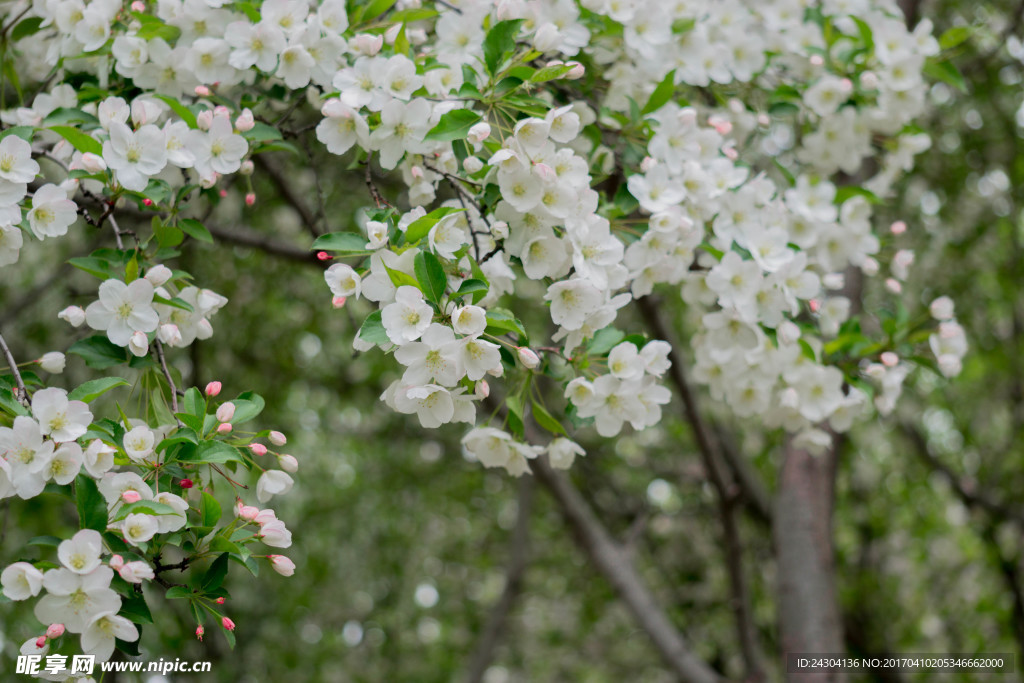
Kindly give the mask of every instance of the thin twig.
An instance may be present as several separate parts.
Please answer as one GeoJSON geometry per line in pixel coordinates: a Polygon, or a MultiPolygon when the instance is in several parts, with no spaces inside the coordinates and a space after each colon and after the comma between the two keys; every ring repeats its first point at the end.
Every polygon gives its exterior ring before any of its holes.
{"type": "Polygon", "coordinates": [[[270,179],[285,201],[295,209],[307,229],[313,237],[317,237],[321,234],[316,224],[316,218],[299,195],[295,191],[283,175],[266,161],[263,155],[258,155],[253,158],[256,164],[270,179]]]}
{"type": "Polygon", "coordinates": [[[26,408],[30,408],[30,401],[27,389],[25,385],[17,364],[1,333],[0,335],[0,346],[15,379],[17,387],[15,392],[15,396],[19,402],[26,408]]]}
{"type": "Polygon", "coordinates": [[[376,186],[373,181],[371,162],[373,152],[369,153],[365,162],[365,181],[371,196],[375,203],[378,209],[384,206],[391,206],[383,197],[376,186]]]}
{"type": "Polygon", "coordinates": [[[161,368],[170,388],[171,403],[172,411],[175,415],[179,412],[177,397],[177,389],[168,368],[166,361],[162,343],[158,338],[154,342],[154,346],[161,368]]]}

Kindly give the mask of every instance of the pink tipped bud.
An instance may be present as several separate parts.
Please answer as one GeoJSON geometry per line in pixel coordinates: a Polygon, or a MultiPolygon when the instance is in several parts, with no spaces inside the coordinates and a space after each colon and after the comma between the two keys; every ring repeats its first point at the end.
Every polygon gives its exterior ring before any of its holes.
{"type": "Polygon", "coordinates": [[[197,626],[195,633],[198,640],[201,641],[203,640],[203,635],[205,634],[205,630],[203,626],[199,625],[201,626],[197,626]]]}
{"type": "Polygon", "coordinates": [[[38,637],[35,644],[38,649],[41,649],[47,646],[47,638],[44,634],[43,636],[38,637]]]}
{"type": "Polygon", "coordinates": [[[872,276],[876,275],[879,272],[880,266],[877,260],[871,257],[866,257],[861,265],[861,269],[865,275],[872,276]]]}
{"type": "Polygon", "coordinates": [[[481,380],[476,383],[474,389],[474,393],[476,397],[482,400],[488,397],[490,393],[489,385],[486,380],[481,380]]]}
{"type": "Polygon", "coordinates": [[[227,630],[231,631],[235,630],[236,626],[234,622],[230,618],[225,616],[221,621],[222,626],[227,630]]]}
{"type": "Polygon", "coordinates": [[[213,381],[208,383],[205,389],[206,396],[211,397],[215,397],[221,392],[222,388],[222,383],[219,381],[213,381]]]}
{"type": "Polygon", "coordinates": [[[298,470],[298,461],[294,456],[286,454],[278,455],[278,461],[280,468],[286,472],[293,473],[298,470]]]}
{"type": "Polygon", "coordinates": [[[725,156],[729,159],[735,161],[738,157],[738,151],[734,148],[730,147],[722,150],[725,156]]]}
{"type": "Polygon", "coordinates": [[[141,500],[141,495],[136,491],[132,490],[128,490],[121,494],[121,497],[124,501],[130,504],[135,503],[141,500]]]}
{"type": "MultiPolygon", "coordinates": [[[[206,110],[201,112],[197,116],[197,125],[200,130],[208,130],[212,124],[214,115],[212,110],[206,110]]],[[[208,88],[206,93],[209,93],[208,88]]]]}
{"type": "Polygon", "coordinates": [[[585,67],[577,61],[570,61],[565,63],[573,68],[563,77],[570,80],[575,80],[583,77],[585,73],[585,67]]]}
{"type": "Polygon", "coordinates": [[[287,442],[287,438],[282,432],[278,431],[271,431],[268,438],[271,443],[276,446],[284,446],[287,442]]]}
{"type": "Polygon", "coordinates": [[[217,433],[223,434],[227,434],[232,432],[233,428],[229,422],[226,422],[219,425],[216,429],[217,433]]]}
{"type": "Polygon", "coordinates": [[[226,198],[228,194],[227,190],[225,189],[220,189],[219,192],[219,196],[222,198],[226,198]]]}
{"type": "Polygon", "coordinates": [[[472,144],[481,143],[490,137],[492,130],[490,124],[484,121],[482,121],[475,124],[469,129],[467,137],[472,144]]]}
{"type": "Polygon", "coordinates": [[[885,282],[885,286],[891,293],[896,294],[900,294],[902,291],[902,286],[900,282],[894,278],[888,278],[885,282]]]}
{"type": "Polygon", "coordinates": [[[118,554],[114,554],[111,558],[109,562],[110,567],[115,570],[119,570],[124,564],[124,560],[122,556],[118,554]]]}
{"type": "Polygon", "coordinates": [[[646,173],[656,166],[659,162],[654,158],[649,156],[645,156],[640,165],[640,170],[644,173],[646,173]]]}
{"type": "Polygon", "coordinates": [[[539,365],[540,360],[536,353],[527,347],[517,347],[517,352],[520,362],[528,369],[534,369],[539,365]]]}
{"type": "Polygon", "coordinates": [[[131,9],[136,12],[140,12],[140,13],[145,11],[145,4],[139,0],[134,0],[131,4],[131,9]]]}
{"type": "Polygon", "coordinates": [[[533,173],[544,182],[552,182],[557,179],[557,175],[554,169],[548,164],[538,162],[533,164],[533,173]]]}
{"type": "Polygon", "coordinates": [[[332,306],[335,308],[343,308],[345,304],[348,297],[336,296],[332,298],[332,306]]]}
{"type": "Polygon", "coordinates": [[[101,173],[107,169],[106,163],[102,157],[94,153],[86,153],[82,155],[81,160],[82,168],[90,173],[101,173]]]}
{"type": "Polygon", "coordinates": [[[230,117],[230,110],[226,106],[222,105],[217,105],[214,109],[214,117],[230,117]]]}
{"type": "Polygon", "coordinates": [[[65,632],[65,628],[64,624],[56,623],[50,625],[47,629],[46,633],[46,637],[50,639],[55,639],[61,637],[65,632]]]}
{"type": "Polygon", "coordinates": [[[255,193],[250,192],[245,195],[244,201],[247,206],[253,206],[256,201],[256,197],[255,193]]]}
{"type": "Polygon", "coordinates": [[[251,159],[247,159],[241,163],[238,173],[243,176],[251,176],[254,171],[254,163],[251,159]]]}
{"type": "Polygon", "coordinates": [[[319,251],[316,255],[318,260],[325,261],[332,260],[333,258],[331,255],[324,251],[319,251]]]}
{"type": "Polygon", "coordinates": [[[179,486],[184,489],[190,489],[194,487],[194,482],[190,479],[180,479],[179,486]]]}
{"type": "Polygon", "coordinates": [[[899,356],[895,353],[890,351],[888,352],[884,352],[880,355],[880,359],[883,365],[887,367],[895,367],[899,362],[899,356]]]}
{"type": "Polygon", "coordinates": [[[255,125],[255,119],[250,109],[246,108],[242,112],[235,120],[235,128],[240,132],[245,132],[251,130],[255,125]]]}
{"type": "Polygon", "coordinates": [[[890,232],[894,235],[898,235],[903,234],[907,229],[907,224],[903,221],[895,221],[890,227],[890,232]]]}
{"type": "Polygon", "coordinates": [[[237,513],[240,518],[246,521],[254,521],[257,517],[260,511],[259,509],[253,506],[247,506],[243,505],[238,508],[237,513]]]}
{"type": "Polygon", "coordinates": [[[808,303],[811,311],[815,313],[819,310],[821,305],[821,301],[817,299],[811,299],[808,303]]]}
{"type": "Polygon", "coordinates": [[[273,569],[280,574],[284,576],[292,576],[295,571],[295,563],[289,558],[282,555],[269,555],[267,556],[270,561],[273,569]]]}
{"type": "Polygon", "coordinates": [[[223,423],[230,422],[234,415],[236,410],[236,406],[232,402],[228,401],[219,406],[216,412],[216,417],[219,422],[223,423]]]}
{"type": "Polygon", "coordinates": [[[226,604],[225,603],[225,599],[224,597],[220,597],[216,599],[216,603],[220,605],[226,604]]]}
{"type": "Polygon", "coordinates": [[[873,71],[865,71],[860,76],[860,82],[863,87],[868,90],[876,90],[879,84],[878,77],[873,71]]]}
{"type": "Polygon", "coordinates": [[[809,60],[811,65],[818,67],[822,66],[824,63],[824,58],[820,55],[812,55],[809,60]]]}
{"type": "Polygon", "coordinates": [[[853,88],[854,88],[852,80],[848,78],[843,78],[840,83],[842,89],[844,93],[848,93],[852,92],[853,88]]]}
{"type": "Polygon", "coordinates": [[[253,443],[249,445],[250,450],[256,455],[261,456],[265,455],[269,451],[265,445],[258,443],[253,443]]]}
{"type": "Polygon", "coordinates": [[[771,121],[770,116],[765,113],[760,113],[757,118],[758,124],[761,126],[769,126],[771,121]]]}
{"type": "Polygon", "coordinates": [[[414,179],[419,180],[423,178],[424,174],[423,170],[419,165],[415,165],[410,168],[410,174],[414,179]]]}
{"type": "Polygon", "coordinates": [[[210,96],[211,92],[207,86],[204,85],[200,85],[195,87],[194,91],[196,95],[202,97],[206,97],[210,96]]]}
{"type": "Polygon", "coordinates": [[[147,198],[143,199],[143,205],[149,207],[153,207],[154,203],[151,199],[147,198]]]}
{"type": "Polygon", "coordinates": [[[378,53],[383,45],[384,39],[384,35],[358,34],[349,43],[350,48],[354,51],[363,55],[372,56],[378,53]]]}

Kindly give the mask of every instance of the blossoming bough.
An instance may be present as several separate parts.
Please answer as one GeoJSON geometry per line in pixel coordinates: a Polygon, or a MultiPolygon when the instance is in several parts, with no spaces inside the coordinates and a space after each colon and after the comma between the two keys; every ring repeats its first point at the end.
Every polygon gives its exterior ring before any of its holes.
{"type": "MultiPolygon", "coordinates": [[[[180,391],[167,356],[214,333],[210,318],[229,302],[168,267],[184,238],[213,241],[199,217],[235,173],[246,183],[260,153],[294,149],[284,124],[295,109],[314,102],[323,114],[314,135],[331,152],[365,164],[369,194],[357,228],[320,236],[311,247],[332,263],[324,274],[335,305],[362,298],[377,306],[355,334],[354,347],[389,352],[405,370],[381,398],[429,429],[453,421],[467,424],[464,447],[483,464],[520,476],[542,452],[559,469],[585,453],[569,436],[592,423],[602,437],[657,424],[670,395],[661,382],[670,367],[668,343],[615,327],[619,311],[656,289],[679,293],[690,310],[693,376],[738,415],[791,433],[795,447],[818,453],[872,408],[889,413],[915,363],[955,376],[967,346],[948,299],[914,322],[898,295],[914,256],[872,221],[872,210],[930,141],[911,124],[924,107],[924,69],[957,80],[926,20],[908,32],[894,2],[689,2],[401,2],[162,0],[153,2],[30,3],[5,1],[4,46],[23,86],[41,84],[40,94],[0,113],[0,266],[15,269],[22,253],[89,223],[110,243],[71,264],[98,278],[95,302],[59,312],[62,320],[97,332],[69,349],[101,373],[68,393],[19,368],[4,344],[12,374],[0,378],[0,497],[30,498],[56,486],[77,500],[81,532],[55,543],[59,564],[15,562],[1,574],[5,596],[31,600],[48,635],[28,641],[21,651],[41,655],[77,633],[82,650],[107,659],[116,645],[131,652],[151,612],[132,584],[150,580],[191,605],[200,637],[211,614],[233,644],[235,622],[221,613],[230,559],[256,573],[259,557],[287,576],[295,563],[260,547],[288,548],[292,536],[272,510],[255,507],[240,486],[256,472],[258,504],[289,491],[298,460],[275,450],[286,442],[279,432],[236,430],[260,414],[264,401],[252,391],[218,404],[219,384],[180,391]],[[868,337],[844,289],[862,276],[885,276],[895,314],[879,314],[883,336],[868,337]],[[122,372],[146,389],[143,413],[95,415],[89,403],[130,383],[107,369],[131,364],[122,372]],[[506,417],[500,426],[481,421],[477,407],[499,377],[506,417]],[[522,321],[537,318],[528,294],[540,285],[555,333],[550,341],[522,321]],[[400,175],[409,192],[383,198],[372,182],[372,163],[400,175]],[[564,403],[544,403],[533,380],[542,374],[563,386],[564,403]],[[524,441],[529,417],[555,437],[546,445],[524,441]],[[128,210],[150,216],[149,226],[119,227],[128,210]],[[870,157],[879,172],[855,186],[832,178],[862,178],[870,157]],[[221,508],[227,491],[238,495],[230,513],[221,508]]],[[[47,353],[44,370],[59,373],[64,361],[47,353]]]]}

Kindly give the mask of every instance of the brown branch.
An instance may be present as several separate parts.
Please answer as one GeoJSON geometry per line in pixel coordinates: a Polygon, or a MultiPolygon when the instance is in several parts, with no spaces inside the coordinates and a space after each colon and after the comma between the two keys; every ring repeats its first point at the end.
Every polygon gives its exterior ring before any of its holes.
{"type": "Polygon", "coordinates": [[[215,237],[226,242],[248,247],[252,247],[273,255],[296,261],[313,264],[323,265],[312,252],[305,248],[285,243],[279,242],[259,233],[234,229],[226,229],[207,225],[209,232],[215,237]]]}
{"type": "Polygon", "coordinates": [[[479,640],[466,677],[467,683],[480,683],[494,658],[494,653],[504,633],[509,614],[522,591],[523,579],[529,558],[529,525],[533,504],[534,480],[528,476],[520,479],[517,503],[517,518],[511,541],[504,589],[498,601],[492,609],[479,640]]]}
{"type": "MultiPolygon", "coordinates": [[[[176,415],[179,411],[177,396],[177,390],[174,382],[167,365],[162,343],[159,339],[155,339],[154,345],[158,359],[164,375],[169,385],[170,390],[172,413],[176,415]]],[[[181,424],[179,419],[179,425],[181,424]]]]}
{"type": "Polygon", "coordinates": [[[16,399],[26,408],[30,408],[30,401],[27,389],[17,364],[2,334],[0,334],[0,347],[14,376],[17,387],[14,393],[16,399]]]}
{"type": "Polygon", "coordinates": [[[314,238],[321,234],[316,224],[316,217],[286,179],[278,170],[265,160],[264,156],[257,155],[253,157],[256,165],[266,174],[285,201],[296,210],[305,226],[314,238]]]}
{"type": "Polygon", "coordinates": [[[736,518],[736,504],[742,492],[722,463],[721,444],[712,437],[703,421],[685,374],[682,361],[656,308],[646,296],[637,301],[642,314],[655,336],[669,342],[671,362],[670,377],[682,399],[687,419],[692,428],[705,469],[715,491],[719,514],[723,527],[723,536],[731,596],[731,604],[748,680],[764,680],[763,656],[758,642],[749,587],[744,570],[743,549],[736,518]]]}

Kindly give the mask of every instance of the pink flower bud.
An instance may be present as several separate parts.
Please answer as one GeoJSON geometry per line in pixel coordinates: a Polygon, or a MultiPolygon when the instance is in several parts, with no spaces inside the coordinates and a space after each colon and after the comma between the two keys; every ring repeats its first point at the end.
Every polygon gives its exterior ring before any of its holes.
{"type": "Polygon", "coordinates": [[[236,626],[234,622],[230,618],[225,616],[221,621],[222,626],[227,630],[231,631],[235,630],[236,626]]]}
{"type": "Polygon", "coordinates": [[[183,339],[180,329],[176,324],[161,324],[157,332],[158,339],[163,343],[173,347],[181,346],[183,339]]]}
{"type": "Polygon", "coordinates": [[[236,410],[236,406],[232,402],[228,401],[219,406],[216,412],[216,417],[218,421],[223,423],[230,422],[234,415],[236,410]]]}
{"type": "Polygon", "coordinates": [[[863,87],[868,90],[873,90],[877,89],[879,83],[877,75],[871,71],[865,71],[860,76],[860,82],[863,87]]]}
{"type": "Polygon", "coordinates": [[[476,397],[482,400],[488,397],[490,392],[489,385],[486,380],[481,380],[476,383],[474,389],[474,393],[476,397]]]}
{"type": "Polygon", "coordinates": [[[894,235],[898,235],[903,234],[907,229],[907,224],[903,221],[895,221],[890,227],[890,232],[894,235]]]}
{"type": "Polygon", "coordinates": [[[771,122],[770,116],[765,113],[760,113],[757,118],[757,121],[760,126],[769,126],[771,122]]]}
{"type": "Polygon", "coordinates": [[[151,207],[155,204],[152,200],[148,198],[144,198],[143,201],[143,205],[147,207],[151,207]]]}
{"type": "Polygon", "coordinates": [[[879,272],[880,266],[877,260],[871,257],[866,257],[861,265],[861,270],[868,276],[874,276],[879,272]]]}
{"type": "Polygon", "coordinates": [[[119,570],[124,564],[124,560],[122,556],[118,554],[114,554],[111,558],[109,562],[110,567],[115,570],[119,570]]]}
{"type": "Polygon", "coordinates": [[[254,171],[254,163],[251,159],[247,159],[242,162],[239,169],[238,173],[243,176],[251,176],[254,171]]]}
{"type": "Polygon", "coordinates": [[[483,142],[489,137],[492,131],[490,124],[484,121],[482,121],[475,124],[469,129],[467,137],[474,144],[483,142]]]}
{"type": "Polygon", "coordinates": [[[278,455],[278,461],[280,468],[286,472],[293,473],[298,470],[298,461],[294,456],[286,454],[278,455]]]}
{"type": "Polygon", "coordinates": [[[644,173],[646,173],[656,166],[659,162],[654,158],[649,156],[645,156],[640,165],[640,170],[644,173]]]}
{"type": "Polygon", "coordinates": [[[82,168],[90,173],[101,173],[107,169],[106,163],[102,157],[94,153],[86,153],[82,155],[81,160],[82,168]]]}
{"type": "Polygon", "coordinates": [[[211,92],[207,86],[204,85],[200,85],[195,87],[194,91],[196,95],[202,97],[206,97],[210,96],[211,92]]]}
{"type": "Polygon", "coordinates": [[[539,365],[540,361],[536,353],[527,347],[517,347],[517,352],[519,360],[527,369],[534,369],[539,365]]]}
{"type": "Polygon", "coordinates": [[[226,604],[225,603],[225,599],[224,597],[220,597],[216,599],[216,603],[220,605],[226,604]]]}
{"type": "Polygon", "coordinates": [[[332,306],[335,308],[340,308],[344,307],[347,297],[336,296],[332,298],[332,306]]]}
{"type": "Polygon", "coordinates": [[[202,641],[205,631],[204,627],[200,625],[201,626],[197,626],[195,633],[198,640],[202,641]]]}
{"type": "Polygon", "coordinates": [[[324,251],[319,251],[316,256],[319,261],[326,261],[334,259],[331,255],[324,251]]]}
{"type": "Polygon", "coordinates": [[[812,55],[809,60],[810,64],[814,66],[819,67],[824,64],[824,58],[820,55],[812,55]]]}
{"type": "Polygon", "coordinates": [[[161,264],[158,264],[146,270],[145,279],[148,281],[155,287],[159,287],[165,284],[173,275],[171,269],[166,266],[161,264]]]}
{"type": "Polygon", "coordinates": [[[270,561],[273,569],[280,574],[284,576],[292,576],[295,571],[295,563],[289,558],[282,555],[269,555],[267,556],[270,561]]]}
{"type": "Polygon", "coordinates": [[[81,307],[75,306],[69,306],[58,313],[58,318],[67,322],[76,328],[82,325],[85,321],[85,312],[81,307]]]}
{"type": "Polygon", "coordinates": [[[213,381],[208,383],[205,389],[205,395],[209,397],[213,397],[218,396],[222,389],[222,383],[219,381],[213,381]]]}
{"type": "Polygon", "coordinates": [[[246,506],[242,505],[237,511],[239,517],[246,521],[254,521],[259,513],[259,509],[253,506],[246,506]]]}
{"type": "Polygon", "coordinates": [[[255,125],[255,121],[254,116],[250,109],[245,108],[240,115],[236,118],[235,127],[239,132],[245,132],[251,130],[255,125]]]}
{"type": "Polygon", "coordinates": [[[226,106],[222,105],[217,105],[214,109],[214,117],[230,117],[230,110],[226,106]]]}
{"type": "Polygon", "coordinates": [[[253,443],[249,445],[250,450],[256,455],[261,456],[265,455],[269,451],[265,445],[258,443],[253,443]]]}
{"type": "Polygon", "coordinates": [[[145,11],[145,4],[139,0],[134,0],[131,4],[131,9],[136,12],[140,12],[140,13],[145,11]]]}
{"type": "Polygon", "coordinates": [[[899,357],[896,353],[889,351],[884,352],[880,355],[880,359],[883,365],[887,367],[895,367],[899,362],[899,357]]]}
{"type": "Polygon", "coordinates": [[[891,293],[896,294],[900,294],[902,291],[902,286],[900,282],[894,278],[888,278],[885,282],[885,286],[891,293]]]}
{"type": "Polygon", "coordinates": [[[810,310],[815,313],[819,310],[821,305],[821,301],[817,299],[811,299],[808,303],[810,310]]]}
{"type": "Polygon", "coordinates": [[[410,173],[413,178],[417,180],[422,179],[424,175],[423,170],[420,166],[415,165],[410,168],[410,173]]]}
{"type": "Polygon", "coordinates": [[[565,76],[566,79],[575,80],[583,77],[585,73],[585,67],[577,61],[570,61],[565,64],[573,67],[565,76]]]}
{"type": "Polygon", "coordinates": [[[227,434],[232,432],[233,428],[231,424],[227,422],[218,425],[216,431],[220,434],[227,434]]]}
{"type": "Polygon", "coordinates": [[[226,198],[228,194],[227,190],[225,189],[220,189],[219,192],[219,196],[222,198],[226,198]]]}
{"type": "Polygon", "coordinates": [[[36,643],[36,647],[40,649],[46,647],[47,641],[47,637],[44,635],[37,638],[36,643]]]}
{"type": "Polygon", "coordinates": [[[349,43],[350,48],[356,52],[368,56],[372,56],[377,54],[383,46],[384,40],[384,35],[358,34],[349,43]]]}
{"type": "Polygon", "coordinates": [[[287,438],[282,432],[278,431],[271,431],[268,438],[271,443],[276,446],[284,446],[287,442],[287,438]]]}
{"type": "Polygon", "coordinates": [[[250,192],[245,195],[244,201],[247,206],[253,206],[256,201],[256,197],[255,193],[250,192]]]}
{"type": "Polygon", "coordinates": [[[395,23],[386,30],[384,34],[384,40],[389,45],[393,45],[398,35],[402,28],[402,23],[395,23]]]}
{"type": "Polygon", "coordinates": [[[209,130],[213,120],[214,115],[211,110],[205,110],[197,115],[197,125],[200,130],[209,130]]]}
{"type": "Polygon", "coordinates": [[[736,149],[731,147],[722,149],[724,155],[730,160],[735,161],[738,157],[738,153],[736,149]]]}
{"type": "Polygon", "coordinates": [[[135,503],[141,500],[141,495],[136,491],[132,490],[128,490],[121,494],[121,497],[124,501],[130,504],[135,503]]]}
{"type": "Polygon", "coordinates": [[[184,489],[190,489],[194,487],[194,482],[190,479],[180,479],[179,486],[184,489]]]}
{"type": "Polygon", "coordinates": [[[55,639],[61,637],[65,632],[65,628],[64,624],[56,623],[50,625],[47,629],[46,633],[46,637],[50,639],[55,639]]]}

